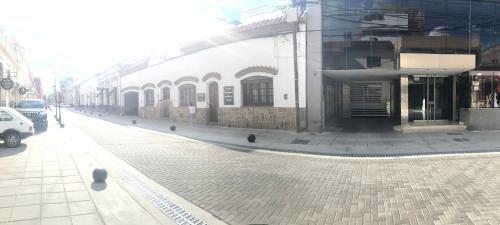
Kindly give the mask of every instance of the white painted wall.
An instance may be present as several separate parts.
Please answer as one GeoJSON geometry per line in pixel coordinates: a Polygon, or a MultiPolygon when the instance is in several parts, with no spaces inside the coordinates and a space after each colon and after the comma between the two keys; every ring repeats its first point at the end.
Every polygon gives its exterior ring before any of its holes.
{"type": "MultiPolygon", "coordinates": [[[[272,37],[253,39],[238,42],[215,47],[190,54],[158,64],[122,77],[121,82],[121,89],[133,86],[140,87],[147,83],[157,84],[164,79],[172,82],[170,97],[175,107],[179,105],[179,91],[177,87],[186,83],[196,84],[196,93],[206,93],[205,102],[197,102],[197,108],[208,108],[208,84],[215,81],[219,83],[219,107],[238,107],[242,106],[241,80],[253,75],[273,77],[274,95],[274,107],[295,107],[294,94],[293,50],[292,41],[292,34],[286,34],[272,37]],[[270,66],[279,70],[277,75],[262,73],[248,74],[238,79],[234,75],[244,69],[253,66],[270,66]],[[224,105],[223,92],[223,86],[234,86],[234,105],[230,106],[224,105]],[[194,76],[199,79],[199,83],[185,82],[178,85],[173,83],[184,76],[194,76]],[[203,76],[211,72],[221,73],[222,80],[210,79],[205,82],[202,81],[203,76]],[[288,99],[284,100],[284,94],[288,94],[288,99]]],[[[298,32],[299,80],[299,95],[300,107],[305,107],[305,32],[298,32]]],[[[155,101],[159,101],[161,94],[161,87],[155,87],[155,101]]],[[[144,105],[143,90],[139,90],[139,107],[144,105]]]]}
{"type": "Polygon", "coordinates": [[[82,106],[87,105],[97,104],[97,96],[96,98],[97,92],[97,78],[95,75],[91,77],[86,79],[79,84],[80,92],[80,103],[82,106]],[[82,94],[85,97],[81,98],[82,94]]]}
{"type": "MultiPolygon", "coordinates": [[[[16,83],[22,86],[34,89],[34,85],[31,78],[31,71],[28,63],[20,47],[16,43],[14,38],[8,36],[0,29],[0,64],[2,64],[4,74],[3,75],[5,79],[7,76],[7,72],[12,72],[11,76],[10,78],[16,83]]],[[[0,102],[4,101],[8,104],[11,100],[15,103],[22,99],[34,98],[34,94],[32,91],[27,93],[23,95],[20,95],[17,88],[10,89],[12,90],[8,90],[0,89],[0,102]]]]}
{"type": "MultiPolygon", "coordinates": [[[[120,68],[118,65],[114,65],[103,72],[98,74],[97,77],[98,88],[106,88],[110,90],[112,90],[115,86],[117,89],[117,93],[119,96],[119,78],[120,80],[119,72],[120,68]]],[[[110,96],[109,102],[108,102],[106,97],[103,98],[103,105],[113,105],[114,103],[113,96],[110,96]]],[[[100,103],[100,97],[96,100],[100,103]]]]}

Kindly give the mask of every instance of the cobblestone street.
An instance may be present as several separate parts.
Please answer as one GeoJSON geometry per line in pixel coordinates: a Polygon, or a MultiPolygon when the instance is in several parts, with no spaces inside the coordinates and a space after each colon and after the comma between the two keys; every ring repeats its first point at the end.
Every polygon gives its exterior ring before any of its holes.
{"type": "Polygon", "coordinates": [[[108,150],[160,184],[230,224],[500,224],[500,154],[479,154],[421,157],[393,158],[352,158],[313,156],[262,151],[245,152],[235,151],[169,134],[164,134],[110,123],[73,113],[65,113],[65,119],[68,126],[76,126],[108,150]]]}

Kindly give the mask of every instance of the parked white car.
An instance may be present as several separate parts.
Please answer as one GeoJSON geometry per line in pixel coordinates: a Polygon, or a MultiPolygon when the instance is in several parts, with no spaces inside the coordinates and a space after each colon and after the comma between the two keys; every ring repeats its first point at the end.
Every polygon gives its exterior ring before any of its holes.
{"type": "Polygon", "coordinates": [[[6,107],[0,107],[0,139],[4,140],[5,145],[11,148],[16,147],[20,144],[21,140],[28,137],[33,135],[35,131],[33,122],[14,109],[6,107]]]}

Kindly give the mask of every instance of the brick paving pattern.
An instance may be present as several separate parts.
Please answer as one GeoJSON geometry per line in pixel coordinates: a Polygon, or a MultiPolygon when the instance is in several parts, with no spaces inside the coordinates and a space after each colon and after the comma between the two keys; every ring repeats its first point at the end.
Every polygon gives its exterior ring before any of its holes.
{"type": "MultiPolygon", "coordinates": [[[[68,150],[62,147],[61,142],[57,135],[49,135],[50,131],[30,138],[26,143],[17,148],[7,148],[0,145],[0,224],[61,225],[93,224],[98,225],[103,223],[80,176],[72,158],[68,150]]],[[[52,127],[48,129],[58,129],[52,127]]]]}
{"type": "Polygon", "coordinates": [[[107,149],[162,185],[231,224],[419,224],[500,224],[500,155],[491,154],[456,156],[395,158],[346,158],[311,156],[263,152],[239,152],[170,135],[157,134],[133,128],[127,128],[74,114],[66,115],[70,120],[107,149]]]}

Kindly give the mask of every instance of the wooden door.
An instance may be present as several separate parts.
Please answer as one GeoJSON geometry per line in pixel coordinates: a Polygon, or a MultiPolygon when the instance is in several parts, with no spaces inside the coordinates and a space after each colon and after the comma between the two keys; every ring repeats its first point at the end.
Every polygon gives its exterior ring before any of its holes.
{"type": "Polygon", "coordinates": [[[218,110],[219,106],[218,87],[218,83],[214,82],[209,85],[209,122],[218,122],[218,110]]]}

